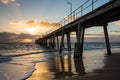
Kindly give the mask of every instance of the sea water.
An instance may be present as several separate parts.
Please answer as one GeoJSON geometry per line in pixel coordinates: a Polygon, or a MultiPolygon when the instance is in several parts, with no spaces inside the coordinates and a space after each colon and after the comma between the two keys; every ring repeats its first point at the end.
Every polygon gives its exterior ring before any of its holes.
{"type": "MultiPolygon", "coordinates": [[[[36,44],[32,43],[1,43],[0,46],[0,80],[24,80],[30,76],[33,72],[34,70],[35,72],[35,63],[47,61],[47,59],[56,56],[52,54],[56,53],[54,54],[58,54],[58,53],[51,50],[45,49],[36,44]]],[[[102,57],[104,57],[99,55],[101,54],[96,54],[92,52],[91,52],[92,54],[87,54],[87,52],[89,53],[89,51],[104,51],[105,47],[106,48],[104,43],[101,42],[93,43],[88,42],[84,44],[84,51],[86,51],[84,57],[88,56],[84,60],[84,61],[86,68],[86,72],[90,72],[94,69],[91,68],[98,68],[98,64],[101,64],[102,57]],[[96,63],[95,61],[93,62],[94,59],[97,59],[96,58],[101,60],[99,62],[98,60],[96,65],[92,63],[96,63]]],[[[114,49],[120,48],[120,43],[111,43],[111,48],[114,49]]],[[[72,46],[74,46],[73,44],[72,46]]]]}
{"type": "Polygon", "coordinates": [[[43,60],[44,56],[44,54],[42,54],[42,50],[39,46],[32,43],[3,43],[5,44],[1,43],[0,46],[0,53],[2,56],[0,58],[0,80],[21,80],[26,78],[35,70],[34,66],[36,61],[38,61],[43,60]]]}

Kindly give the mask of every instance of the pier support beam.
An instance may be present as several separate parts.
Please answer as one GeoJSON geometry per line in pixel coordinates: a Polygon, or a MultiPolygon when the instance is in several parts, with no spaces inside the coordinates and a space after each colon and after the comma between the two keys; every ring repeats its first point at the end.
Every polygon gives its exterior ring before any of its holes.
{"type": "Polygon", "coordinates": [[[59,52],[62,53],[64,42],[64,31],[62,29],[62,35],[61,39],[60,48],[59,52]]]}
{"type": "Polygon", "coordinates": [[[107,53],[107,55],[111,55],[111,52],[109,39],[107,27],[108,24],[106,22],[106,25],[105,23],[103,27],[105,39],[106,43],[107,53]]]}
{"type": "Polygon", "coordinates": [[[68,51],[71,51],[71,42],[70,37],[70,33],[67,33],[67,39],[68,51]]]}
{"type": "Polygon", "coordinates": [[[49,38],[49,46],[51,49],[51,38],[49,38]]]}
{"type": "Polygon", "coordinates": [[[64,42],[64,34],[63,34],[61,39],[60,50],[59,52],[62,53],[64,42]]]}
{"type": "Polygon", "coordinates": [[[55,37],[53,35],[51,38],[51,42],[50,40],[51,44],[51,48],[54,48],[55,46],[55,37]]]}
{"type": "Polygon", "coordinates": [[[57,35],[57,48],[59,51],[59,40],[57,35]]]}
{"type": "Polygon", "coordinates": [[[47,47],[47,39],[45,39],[45,47],[47,47]]]}
{"type": "Polygon", "coordinates": [[[55,48],[55,34],[53,37],[53,48],[55,48]]]}
{"type": "Polygon", "coordinates": [[[45,47],[45,39],[44,38],[42,42],[44,43],[42,43],[45,47]]]}
{"type": "Polygon", "coordinates": [[[85,28],[82,27],[81,34],[81,51],[80,49],[81,53],[82,55],[83,53],[84,45],[83,47],[84,43],[84,40],[85,28]]]}
{"type": "Polygon", "coordinates": [[[50,38],[49,42],[50,40],[50,48],[52,48],[52,38],[50,38]]]}
{"type": "Polygon", "coordinates": [[[75,44],[75,48],[74,57],[77,58],[82,58],[83,51],[83,47],[84,39],[85,28],[83,28],[83,26],[78,25],[78,30],[76,36],[77,34],[77,42],[75,44]]]}

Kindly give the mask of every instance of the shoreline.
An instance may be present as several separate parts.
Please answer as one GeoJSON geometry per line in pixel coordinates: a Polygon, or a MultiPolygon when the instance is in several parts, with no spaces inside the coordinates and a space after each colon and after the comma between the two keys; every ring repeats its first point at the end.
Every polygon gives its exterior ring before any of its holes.
{"type": "Polygon", "coordinates": [[[63,80],[119,80],[120,78],[119,76],[120,72],[120,63],[119,65],[120,59],[120,53],[114,53],[110,56],[106,56],[106,59],[104,60],[105,62],[104,61],[105,65],[102,69],[99,69],[92,72],[89,74],[87,74],[83,76],[79,76],[66,79],[63,80]]]}
{"type": "MultiPolygon", "coordinates": [[[[76,66],[74,66],[75,62],[75,61],[72,60],[72,57],[70,58],[72,61],[71,65],[67,64],[66,63],[68,59],[68,56],[72,56],[70,55],[65,55],[63,61],[62,58],[54,57],[56,58],[51,58],[44,62],[40,62],[36,63],[35,68],[36,69],[28,79],[25,80],[97,80],[95,79],[100,80],[118,80],[120,79],[119,77],[120,71],[119,67],[120,67],[119,61],[120,63],[120,53],[115,53],[117,52],[113,53],[112,54],[111,56],[107,56],[104,54],[102,54],[102,57],[104,57],[103,62],[101,59],[101,61],[94,69],[89,72],[83,72],[87,70],[85,70],[84,58],[83,61],[82,66],[76,64],[76,66]],[[102,62],[105,65],[101,65],[102,62]],[[60,63],[59,61],[61,60],[62,62],[60,63]],[[97,66],[101,68],[96,68],[97,66]],[[66,66],[69,66],[67,69],[66,66]],[[61,65],[61,69],[60,67],[59,65],[61,65]],[[78,68],[76,67],[77,65],[78,67],[78,68]],[[56,60],[58,61],[53,61],[56,60]],[[52,66],[51,64],[52,62],[52,66]],[[63,65],[65,66],[62,66],[63,65]],[[77,70],[79,71],[76,71],[77,70]]],[[[78,63],[81,64],[81,60],[76,60],[80,62],[78,63]]],[[[103,51],[98,51],[100,52],[96,52],[96,53],[100,53],[103,51]]],[[[96,51],[90,51],[94,53],[96,51]]],[[[114,50],[112,51],[116,51],[118,50],[114,50]]],[[[88,53],[90,53],[89,51],[88,53]]]]}

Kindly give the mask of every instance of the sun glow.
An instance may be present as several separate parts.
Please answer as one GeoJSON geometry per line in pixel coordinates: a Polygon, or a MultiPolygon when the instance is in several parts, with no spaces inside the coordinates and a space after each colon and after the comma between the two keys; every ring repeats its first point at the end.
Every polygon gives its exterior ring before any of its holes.
{"type": "Polygon", "coordinates": [[[35,27],[31,27],[33,28],[29,27],[25,28],[24,30],[28,33],[32,35],[37,35],[44,34],[51,28],[39,27],[41,26],[37,26],[35,27]]]}
{"type": "Polygon", "coordinates": [[[34,34],[35,30],[35,28],[25,28],[26,31],[30,34],[34,34]]]}
{"type": "Polygon", "coordinates": [[[32,39],[25,39],[20,42],[28,43],[32,42],[32,39]]]}
{"type": "Polygon", "coordinates": [[[32,28],[25,28],[25,31],[29,33],[29,34],[36,35],[39,27],[34,27],[32,28]]]}

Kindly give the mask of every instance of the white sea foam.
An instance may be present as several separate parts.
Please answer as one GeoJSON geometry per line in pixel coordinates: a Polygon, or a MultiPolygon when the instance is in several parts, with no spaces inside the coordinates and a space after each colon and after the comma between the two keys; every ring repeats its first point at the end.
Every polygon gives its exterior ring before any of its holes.
{"type": "Polygon", "coordinates": [[[35,63],[33,63],[33,65],[29,71],[25,73],[22,77],[18,78],[18,80],[23,80],[27,79],[31,74],[32,76],[32,73],[36,70],[35,67],[35,63]]]}

